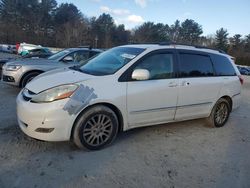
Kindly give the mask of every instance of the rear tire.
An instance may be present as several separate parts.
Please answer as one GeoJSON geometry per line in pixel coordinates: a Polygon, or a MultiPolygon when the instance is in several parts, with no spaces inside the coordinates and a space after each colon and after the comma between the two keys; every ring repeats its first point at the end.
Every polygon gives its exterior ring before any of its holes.
{"type": "Polygon", "coordinates": [[[21,82],[20,87],[23,88],[28,84],[26,83],[28,83],[34,78],[40,74],[42,73],[36,72],[32,72],[28,74],[24,76],[24,77],[21,82]]]}
{"type": "Polygon", "coordinates": [[[102,105],[98,105],[91,108],[86,111],[82,114],[80,116],[76,122],[73,132],[73,140],[76,145],[77,146],[82,149],[82,148],[86,148],[90,150],[97,150],[101,149],[111,143],[116,137],[118,133],[118,127],[119,125],[118,120],[116,115],[111,109],[107,107],[102,105]]]}
{"type": "Polygon", "coordinates": [[[222,98],[218,100],[214,106],[210,115],[207,119],[206,119],[209,126],[219,128],[219,127],[223,127],[226,123],[229,117],[230,113],[230,106],[229,102],[225,99],[222,98]]]}

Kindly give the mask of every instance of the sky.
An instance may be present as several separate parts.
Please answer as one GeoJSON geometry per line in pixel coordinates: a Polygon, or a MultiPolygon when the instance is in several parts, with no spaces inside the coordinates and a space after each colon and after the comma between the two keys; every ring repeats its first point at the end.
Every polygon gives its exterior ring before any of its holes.
{"type": "Polygon", "coordinates": [[[220,27],[226,28],[231,36],[235,34],[240,34],[244,36],[250,34],[250,0],[57,0],[58,3],[72,3],[78,7],[84,15],[90,17],[94,16],[97,17],[103,13],[108,13],[113,17],[116,24],[124,24],[127,29],[131,29],[147,21],[158,23],[162,23],[170,25],[174,23],[176,19],[183,21],[186,19],[192,19],[202,25],[204,36],[209,35],[213,35],[220,27]]]}

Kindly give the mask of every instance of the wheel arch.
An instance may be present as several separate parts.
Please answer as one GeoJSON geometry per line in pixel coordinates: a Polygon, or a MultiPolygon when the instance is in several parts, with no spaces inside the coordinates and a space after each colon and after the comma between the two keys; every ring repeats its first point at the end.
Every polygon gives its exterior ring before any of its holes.
{"type": "Polygon", "coordinates": [[[118,130],[119,132],[123,131],[124,123],[123,116],[120,110],[113,104],[105,102],[101,103],[96,103],[89,106],[85,108],[78,114],[76,119],[74,121],[73,125],[71,129],[70,135],[70,139],[72,140],[75,127],[76,123],[84,112],[85,112],[91,108],[96,107],[94,106],[102,105],[107,107],[111,109],[116,115],[118,119],[119,125],[118,130]]]}
{"type": "Polygon", "coordinates": [[[39,73],[40,74],[45,72],[41,70],[31,70],[26,72],[22,75],[22,76],[19,82],[19,87],[21,87],[21,85],[23,81],[23,80],[28,74],[33,73],[39,73]]]}
{"type": "Polygon", "coordinates": [[[228,101],[228,102],[230,106],[230,113],[232,111],[233,103],[233,101],[231,97],[227,95],[220,97],[222,98],[228,101]]]}

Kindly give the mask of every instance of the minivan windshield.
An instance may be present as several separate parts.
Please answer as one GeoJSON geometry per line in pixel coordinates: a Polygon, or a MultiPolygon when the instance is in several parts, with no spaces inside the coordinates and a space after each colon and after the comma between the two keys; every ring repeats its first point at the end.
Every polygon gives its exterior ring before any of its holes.
{"type": "Polygon", "coordinates": [[[53,55],[48,58],[50,60],[56,60],[63,57],[65,55],[69,53],[71,51],[67,50],[64,50],[60,51],[57,53],[53,55]]]}
{"type": "Polygon", "coordinates": [[[144,51],[146,49],[141,48],[129,47],[117,47],[109,50],[100,54],[94,58],[89,60],[86,64],[80,67],[80,71],[89,74],[99,76],[110,75],[115,73],[116,72],[125,65],[144,51]]]}

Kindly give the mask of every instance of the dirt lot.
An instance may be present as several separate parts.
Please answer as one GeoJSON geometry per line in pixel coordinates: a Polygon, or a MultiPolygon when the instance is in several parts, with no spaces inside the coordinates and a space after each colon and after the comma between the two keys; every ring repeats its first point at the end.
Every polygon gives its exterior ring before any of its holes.
{"type": "Polygon", "coordinates": [[[217,187],[250,188],[250,119],[249,115],[250,109],[250,77],[247,77],[243,90],[243,102],[242,107],[232,113],[228,123],[225,127],[218,129],[207,127],[203,120],[198,120],[151,127],[137,129],[121,134],[113,145],[103,150],[94,152],[84,151],[80,151],[72,144],[67,142],[57,143],[51,143],[34,140],[29,138],[22,133],[18,127],[16,120],[15,103],[15,99],[20,89],[0,84],[0,188],[23,187],[88,187],[92,188],[99,187],[146,187],[150,188],[155,187],[188,187],[192,188],[203,187],[217,187]]]}

